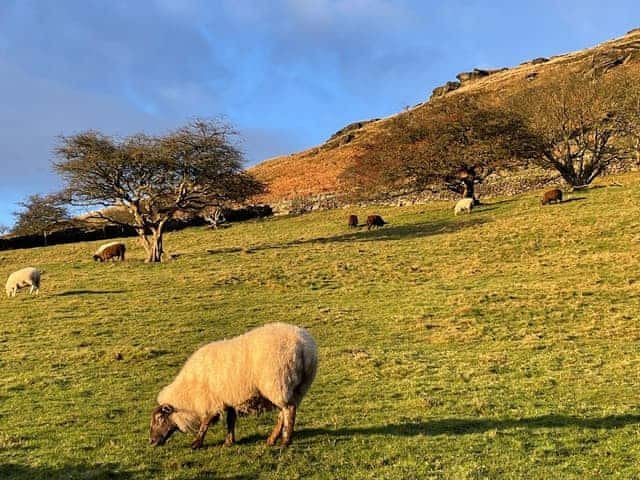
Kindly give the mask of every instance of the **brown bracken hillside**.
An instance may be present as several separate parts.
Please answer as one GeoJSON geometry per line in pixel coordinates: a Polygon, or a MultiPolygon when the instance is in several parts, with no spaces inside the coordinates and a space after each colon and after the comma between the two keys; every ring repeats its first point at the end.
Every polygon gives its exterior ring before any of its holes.
{"type": "MultiPolygon", "coordinates": [[[[512,68],[489,70],[476,69],[458,74],[457,79],[434,89],[431,98],[445,96],[451,97],[460,95],[479,94],[497,100],[506,95],[516,94],[524,89],[542,85],[568,73],[588,75],[599,75],[622,70],[640,75],[640,28],[628,32],[625,36],[605,42],[592,48],[548,58],[536,58],[512,68]]],[[[329,193],[340,193],[342,189],[339,177],[365,144],[375,138],[391,117],[354,123],[342,129],[323,144],[305,151],[265,161],[251,168],[250,172],[270,185],[268,192],[257,200],[268,203],[329,193]]],[[[408,110],[395,115],[406,115],[425,106],[426,101],[408,110]]]]}

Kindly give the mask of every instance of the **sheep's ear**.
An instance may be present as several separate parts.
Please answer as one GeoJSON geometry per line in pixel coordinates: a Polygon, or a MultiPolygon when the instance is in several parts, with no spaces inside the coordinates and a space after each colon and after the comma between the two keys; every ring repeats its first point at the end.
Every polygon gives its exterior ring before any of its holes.
{"type": "Polygon", "coordinates": [[[174,410],[172,406],[168,404],[163,404],[161,407],[161,412],[166,415],[170,415],[174,410]]]}

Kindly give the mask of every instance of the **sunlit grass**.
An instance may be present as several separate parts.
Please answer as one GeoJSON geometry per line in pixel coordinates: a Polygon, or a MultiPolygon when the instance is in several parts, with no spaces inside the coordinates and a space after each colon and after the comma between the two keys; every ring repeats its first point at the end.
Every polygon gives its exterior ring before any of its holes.
{"type": "Polygon", "coordinates": [[[34,266],[44,270],[40,297],[31,298],[22,291],[14,300],[0,300],[0,478],[453,478],[633,478],[639,476],[637,438],[640,433],[637,374],[640,365],[639,264],[638,174],[619,177],[626,187],[597,188],[569,195],[570,203],[540,208],[538,194],[502,199],[466,215],[453,217],[453,204],[445,203],[398,208],[358,208],[236,224],[226,230],[191,229],[167,235],[165,246],[176,259],[161,265],[145,265],[143,250],[127,238],[129,261],[122,263],[95,264],[90,257],[99,242],[0,252],[2,278],[19,267],[34,266]],[[270,321],[285,321],[309,328],[320,346],[320,374],[300,409],[293,446],[284,450],[263,445],[275,418],[272,414],[238,420],[238,446],[222,448],[223,427],[211,428],[202,451],[190,451],[190,437],[177,433],[165,447],[152,449],[147,443],[149,414],[159,389],[170,381],[190,353],[205,342],[235,335],[270,321]],[[373,232],[348,230],[345,219],[350,212],[363,217],[375,211],[391,224],[373,232]]]}

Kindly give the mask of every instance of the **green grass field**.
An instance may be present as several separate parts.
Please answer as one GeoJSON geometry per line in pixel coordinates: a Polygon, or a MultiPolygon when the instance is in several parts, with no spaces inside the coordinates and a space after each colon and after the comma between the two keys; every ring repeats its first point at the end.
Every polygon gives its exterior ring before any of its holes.
{"type": "Polygon", "coordinates": [[[124,263],[95,264],[90,257],[99,242],[0,252],[1,275],[29,265],[44,270],[40,297],[32,298],[24,291],[0,303],[0,479],[34,479],[350,478],[511,478],[515,479],[640,478],[639,454],[640,290],[640,174],[616,178],[626,186],[597,188],[569,195],[571,202],[541,208],[538,193],[497,200],[467,215],[454,217],[451,202],[408,207],[340,210],[242,223],[218,232],[197,227],[167,235],[164,246],[177,258],[164,264],[145,265],[143,252],[134,239],[126,239],[130,258],[124,263]],[[148,419],[159,389],[171,381],[188,355],[201,345],[276,320],[308,327],[320,346],[320,373],[300,409],[292,447],[268,448],[264,442],[275,420],[275,413],[238,419],[238,445],[223,448],[223,424],[210,428],[203,450],[190,450],[191,436],[176,433],[163,448],[148,446],[148,419]],[[346,215],[353,212],[362,218],[378,212],[391,224],[373,232],[347,230],[346,215]]]}

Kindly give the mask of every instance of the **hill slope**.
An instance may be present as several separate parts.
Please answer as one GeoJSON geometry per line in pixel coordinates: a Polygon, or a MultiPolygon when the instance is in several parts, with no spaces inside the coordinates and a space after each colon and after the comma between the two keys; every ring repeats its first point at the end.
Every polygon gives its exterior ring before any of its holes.
{"type": "Polygon", "coordinates": [[[0,479],[51,479],[334,478],[367,479],[436,478],[638,478],[640,424],[637,371],[640,366],[640,310],[637,200],[640,196],[640,174],[616,178],[626,187],[593,189],[571,196],[568,203],[541,208],[538,193],[498,200],[464,216],[454,217],[449,203],[378,210],[391,224],[372,232],[347,230],[343,211],[337,210],[238,224],[223,230],[193,228],[168,234],[164,245],[178,259],[164,264],[144,264],[142,249],[128,238],[129,261],[100,264],[90,261],[97,242],[2,252],[0,265],[3,275],[28,264],[45,269],[40,296],[0,300],[0,479]],[[149,415],[159,389],[171,381],[188,355],[201,345],[276,320],[306,326],[319,343],[320,373],[299,411],[293,445],[286,450],[263,445],[276,414],[240,418],[237,428],[238,446],[223,448],[223,426],[210,427],[204,450],[190,450],[191,436],[176,433],[164,447],[153,449],[147,444],[149,415]]]}
{"type": "MultiPolygon", "coordinates": [[[[563,74],[574,72],[589,75],[602,73],[615,68],[637,73],[640,80],[640,29],[635,29],[624,36],[601,44],[595,47],[546,59],[534,59],[513,68],[496,70],[476,70],[459,74],[460,82],[451,82],[447,88],[436,88],[434,94],[451,96],[471,94],[478,94],[495,97],[516,93],[533,85],[543,85],[563,74]]],[[[269,183],[269,193],[260,198],[264,202],[273,203],[286,199],[341,191],[339,176],[351,162],[365,143],[384,129],[389,118],[367,122],[357,122],[343,129],[322,145],[294,154],[265,161],[250,169],[258,178],[269,183]]],[[[414,109],[424,108],[424,104],[419,104],[414,109]]],[[[410,110],[396,115],[411,114],[410,110]]]]}

